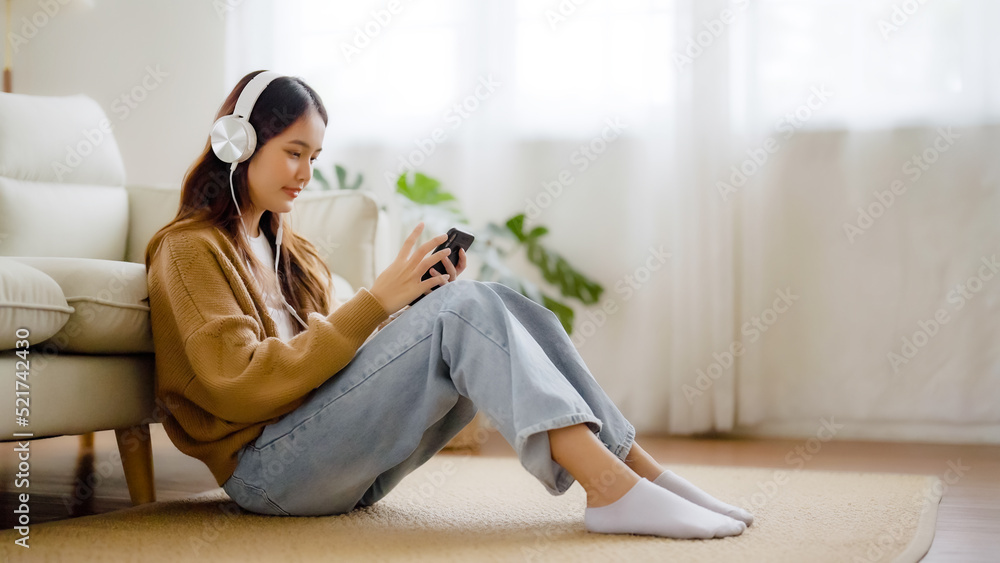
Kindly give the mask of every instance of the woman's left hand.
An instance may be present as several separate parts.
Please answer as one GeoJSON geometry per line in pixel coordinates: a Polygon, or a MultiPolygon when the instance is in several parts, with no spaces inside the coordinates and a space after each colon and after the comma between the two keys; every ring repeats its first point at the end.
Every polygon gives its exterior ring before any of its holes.
{"type": "MultiPolygon", "coordinates": [[[[467,265],[466,255],[464,249],[460,248],[459,251],[459,260],[457,266],[452,263],[449,255],[449,259],[442,260],[449,276],[448,282],[454,281],[465,269],[467,265]]],[[[437,274],[441,274],[435,267],[430,269],[437,274]]]]}

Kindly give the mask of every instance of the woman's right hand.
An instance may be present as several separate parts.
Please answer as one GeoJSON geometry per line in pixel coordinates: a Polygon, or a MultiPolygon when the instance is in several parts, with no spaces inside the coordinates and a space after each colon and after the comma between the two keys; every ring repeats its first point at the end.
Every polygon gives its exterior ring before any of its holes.
{"type": "Polygon", "coordinates": [[[369,292],[379,300],[388,313],[392,314],[408,304],[419,296],[430,292],[432,288],[447,283],[448,273],[442,273],[424,280],[420,279],[431,266],[444,259],[450,254],[450,249],[445,249],[429,255],[428,253],[448,238],[446,233],[429,240],[413,251],[414,244],[425,224],[421,221],[404,242],[400,251],[394,261],[378,276],[369,292]]]}

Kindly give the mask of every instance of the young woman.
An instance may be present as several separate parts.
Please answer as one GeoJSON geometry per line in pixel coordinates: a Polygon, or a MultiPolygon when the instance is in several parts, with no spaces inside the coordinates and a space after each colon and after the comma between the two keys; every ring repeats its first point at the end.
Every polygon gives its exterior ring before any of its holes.
{"type": "Polygon", "coordinates": [[[658,464],[634,441],[635,431],[596,382],[553,313],[501,284],[457,279],[467,265],[462,251],[456,266],[443,259],[447,271],[422,282],[420,276],[449,252],[430,253],[445,237],[444,233],[416,246],[423,224],[410,233],[395,259],[371,284],[343,303],[334,295],[329,270],[312,244],[283,225],[282,215],[291,211],[298,193],[309,181],[325,135],[327,113],[317,93],[300,79],[268,73],[247,89],[260,91],[253,101],[241,102],[240,95],[259,71],[243,77],[220,108],[218,119],[243,109],[257,137],[246,160],[233,160],[220,138],[209,142],[184,179],[178,216],[154,235],[147,248],[146,261],[157,368],[156,397],[170,409],[163,426],[178,449],[203,461],[234,501],[248,511],[276,515],[332,515],[375,503],[443,447],[481,410],[515,449],[524,467],[554,495],[563,494],[576,479],[586,491],[585,526],[591,532],[647,534],[678,538],[714,538],[740,534],[753,521],[749,512],[719,501],[658,464]],[[427,296],[410,308],[404,306],[423,293],[427,296]]]}

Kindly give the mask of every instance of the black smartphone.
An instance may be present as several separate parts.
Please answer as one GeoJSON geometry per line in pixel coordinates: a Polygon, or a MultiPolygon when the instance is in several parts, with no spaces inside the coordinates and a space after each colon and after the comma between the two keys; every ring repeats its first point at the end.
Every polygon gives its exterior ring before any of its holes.
{"type": "MultiPolygon", "coordinates": [[[[447,232],[447,236],[446,240],[433,250],[434,254],[448,247],[452,252],[446,257],[451,261],[453,265],[457,266],[459,259],[459,248],[463,249],[467,252],[474,240],[474,236],[471,234],[452,227],[447,232]]],[[[441,274],[447,274],[447,270],[444,265],[443,261],[439,261],[425,272],[421,278],[422,282],[434,276],[431,270],[435,269],[441,274]]],[[[427,294],[421,294],[408,305],[412,306],[427,294]]],[[[431,291],[436,290],[440,285],[432,287],[431,291]]]]}

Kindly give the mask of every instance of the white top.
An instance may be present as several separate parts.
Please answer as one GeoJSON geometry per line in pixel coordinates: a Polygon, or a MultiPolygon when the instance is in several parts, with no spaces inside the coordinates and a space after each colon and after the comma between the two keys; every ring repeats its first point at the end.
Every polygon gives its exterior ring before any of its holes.
{"type": "MultiPolygon", "coordinates": [[[[283,342],[291,339],[294,333],[294,325],[291,317],[281,297],[265,291],[265,301],[270,315],[277,325],[279,337],[283,342]]],[[[267,240],[262,231],[257,237],[249,237],[254,254],[262,261],[269,271],[273,272],[274,266],[273,253],[267,240]]]]}

